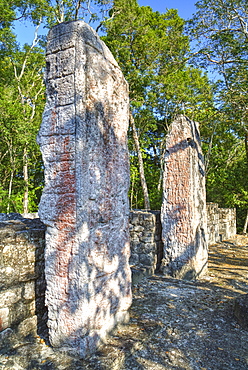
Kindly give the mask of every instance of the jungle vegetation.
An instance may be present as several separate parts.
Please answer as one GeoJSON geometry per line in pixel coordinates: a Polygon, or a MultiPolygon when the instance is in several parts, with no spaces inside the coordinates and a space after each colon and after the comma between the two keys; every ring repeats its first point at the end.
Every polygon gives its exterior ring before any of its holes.
{"type": "Polygon", "coordinates": [[[0,0],[0,206],[0,212],[36,212],[44,183],[42,158],[36,142],[36,136],[41,122],[45,101],[45,88],[43,78],[45,62],[45,37],[39,35],[39,26],[51,27],[60,22],[77,19],[83,19],[93,25],[112,52],[129,84],[130,94],[130,113],[129,142],[131,173],[130,178],[130,204],[132,208],[159,209],[162,201],[162,180],[166,133],[171,122],[179,113],[199,122],[206,168],[207,202],[217,202],[222,207],[237,207],[239,231],[246,231],[248,202],[247,176],[248,170],[248,98],[247,90],[248,76],[248,5],[246,0],[199,0],[196,4],[197,11],[190,20],[181,19],[175,9],[167,9],[164,13],[154,12],[150,7],[139,6],[137,0],[29,0],[0,0]],[[32,22],[36,28],[32,44],[18,45],[15,33],[16,22],[32,22]]]}

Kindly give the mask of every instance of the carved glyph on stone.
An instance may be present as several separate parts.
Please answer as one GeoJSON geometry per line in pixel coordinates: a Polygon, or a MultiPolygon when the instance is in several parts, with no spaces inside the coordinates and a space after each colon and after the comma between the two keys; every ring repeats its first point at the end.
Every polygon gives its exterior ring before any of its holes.
{"type": "Polygon", "coordinates": [[[183,116],[179,116],[171,125],[166,140],[166,148],[163,185],[163,202],[161,211],[162,231],[162,237],[164,245],[164,254],[162,264],[162,271],[166,274],[179,278],[192,279],[198,277],[206,272],[208,255],[206,238],[207,234],[205,182],[204,164],[199,133],[198,124],[190,120],[183,116]]]}
{"type": "Polygon", "coordinates": [[[128,86],[117,64],[109,50],[90,26],[81,21],[58,24],[50,32],[48,38],[46,62],[46,76],[47,98],[43,119],[38,138],[43,157],[45,170],[45,186],[40,203],[39,214],[42,221],[47,225],[45,258],[46,262],[45,270],[47,286],[46,301],[48,308],[48,319],[49,335],[51,344],[83,357],[95,350],[101,341],[117,322],[125,321],[128,316],[127,311],[131,303],[131,275],[128,261],[130,252],[128,219],[129,213],[128,197],[129,179],[129,163],[127,145],[127,134],[129,111],[128,86]]]}

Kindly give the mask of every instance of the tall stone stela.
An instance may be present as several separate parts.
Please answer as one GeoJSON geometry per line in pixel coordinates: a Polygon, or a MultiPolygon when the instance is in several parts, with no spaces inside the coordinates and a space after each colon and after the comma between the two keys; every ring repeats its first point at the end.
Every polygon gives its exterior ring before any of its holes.
{"type": "Polygon", "coordinates": [[[127,311],[131,304],[131,274],[129,264],[130,251],[128,218],[129,214],[128,194],[129,182],[129,159],[127,145],[127,135],[129,110],[128,87],[120,69],[109,50],[91,27],[82,21],[75,21],[57,25],[49,33],[48,37],[46,61],[46,89],[47,99],[42,123],[37,140],[41,149],[45,170],[45,186],[39,206],[39,216],[47,226],[46,237],[45,272],[47,285],[46,296],[46,304],[48,308],[48,325],[50,342],[54,346],[83,357],[94,351],[116,323],[125,321],[128,317],[127,311]]]}
{"type": "Polygon", "coordinates": [[[166,140],[166,151],[164,159],[163,200],[161,212],[162,232],[162,237],[164,245],[164,252],[161,269],[164,273],[178,278],[189,279],[193,279],[201,276],[206,272],[208,255],[207,244],[206,196],[205,191],[205,182],[204,161],[202,153],[198,124],[181,115],[171,125],[166,140]]]}

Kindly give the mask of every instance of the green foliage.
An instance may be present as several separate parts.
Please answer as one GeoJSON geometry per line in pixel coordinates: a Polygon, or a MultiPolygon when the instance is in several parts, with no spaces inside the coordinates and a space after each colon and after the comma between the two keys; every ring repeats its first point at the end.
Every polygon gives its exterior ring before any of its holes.
{"type": "MultiPolygon", "coordinates": [[[[161,184],[163,172],[163,158],[166,134],[169,124],[178,114],[182,113],[199,122],[206,163],[208,201],[218,202],[222,207],[236,207],[243,218],[248,200],[248,189],[246,183],[248,167],[248,121],[247,112],[248,52],[247,48],[248,6],[246,0],[200,0],[197,4],[197,13],[188,25],[189,37],[185,31],[185,22],[173,8],[163,14],[153,12],[151,8],[139,6],[136,0],[34,0],[30,1],[16,0],[10,2],[0,0],[0,203],[0,212],[13,211],[23,212],[24,193],[28,190],[29,211],[36,211],[43,184],[43,166],[39,149],[35,141],[45,101],[43,81],[44,51],[35,39],[33,46],[25,45],[22,49],[18,47],[11,28],[15,19],[28,19],[38,25],[41,21],[48,27],[61,22],[80,18],[92,23],[99,18],[105,19],[104,28],[106,35],[103,39],[109,47],[121,68],[129,84],[131,111],[133,115],[144,166],[145,176],[149,191],[151,208],[159,210],[161,203],[161,184]],[[215,84],[210,84],[206,73],[202,73],[202,68],[209,69],[211,65],[220,78],[215,84]],[[189,36],[193,38],[195,51],[191,53],[189,36]],[[24,178],[24,166],[28,167],[28,180],[24,178]],[[106,10],[110,12],[106,18],[106,10]]],[[[131,172],[130,200],[133,208],[143,208],[144,198],[141,186],[137,148],[130,128],[129,141],[131,172]]]]}
{"type": "Polygon", "coordinates": [[[46,0],[45,5],[43,9],[43,15],[46,20],[48,27],[50,27],[56,24],[66,21],[70,21],[80,19],[87,21],[89,24],[100,19],[100,15],[101,13],[103,18],[105,13],[111,9],[112,0],[96,0],[92,1],[88,0],[83,1],[81,0],[60,0],[56,1],[52,0],[46,0]]]}
{"type": "Polygon", "coordinates": [[[38,204],[40,193],[40,189],[43,184],[43,173],[41,155],[36,140],[37,133],[41,120],[41,115],[44,108],[44,88],[42,78],[42,70],[44,62],[44,55],[43,51],[36,47],[31,48],[25,45],[23,50],[15,49],[15,53],[12,53],[11,57],[5,56],[0,63],[0,169],[0,212],[23,212],[23,202],[25,186],[24,175],[24,153],[27,153],[28,180],[29,200],[30,211],[36,211],[38,204]]]}
{"type": "Polygon", "coordinates": [[[28,1],[22,0],[13,0],[10,2],[6,0],[0,0],[0,42],[8,33],[11,25],[17,20],[28,20],[39,26],[41,22],[49,28],[58,23],[80,19],[86,20],[90,23],[100,19],[101,14],[103,19],[105,15],[110,9],[112,4],[112,0],[33,0],[28,1]]]}
{"type": "MultiPolygon", "coordinates": [[[[198,69],[188,65],[189,49],[189,39],[184,33],[184,20],[178,16],[177,10],[172,9],[163,14],[154,11],[149,7],[140,7],[135,0],[124,1],[116,0],[111,13],[112,18],[105,22],[105,28],[107,35],[103,39],[112,52],[129,84],[131,110],[134,117],[142,153],[146,180],[148,186],[152,208],[160,208],[161,202],[161,191],[160,187],[162,173],[164,142],[168,125],[175,116],[181,113],[188,113],[192,116],[202,109],[204,102],[212,99],[212,92],[206,76],[198,69]]],[[[143,198],[137,173],[138,160],[130,129],[129,135],[132,170],[131,178],[136,180],[132,183],[131,192],[135,192],[136,196],[131,194],[131,200],[136,198],[135,207],[143,207],[143,198]]]]}
{"type": "MultiPolygon", "coordinates": [[[[208,121],[202,124],[201,130],[203,142],[203,150],[205,155],[207,170],[207,201],[218,203],[222,207],[235,207],[241,211],[241,215],[245,211],[247,204],[247,160],[244,140],[236,134],[233,128],[236,122],[231,122],[228,115],[216,109],[209,112],[208,121]]],[[[238,217],[238,225],[240,231],[242,227],[243,220],[238,217]]]]}
{"type": "Polygon", "coordinates": [[[208,68],[212,67],[218,72],[219,76],[216,97],[223,111],[230,115],[230,119],[235,120],[238,124],[235,129],[240,136],[242,130],[247,132],[248,128],[247,123],[247,107],[248,103],[247,92],[248,68],[248,35],[247,31],[248,23],[248,5],[246,0],[218,0],[212,1],[201,0],[196,4],[198,11],[190,23],[189,30],[194,39],[198,41],[197,47],[198,49],[196,62],[208,68]]]}
{"type": "Polygon", "coordinates": [[[14,20],[27,19],[32,20],[37,23],[40,19],[43,14],[45,7],[47,4],[46,0],[33,0],[29,1],[23,0],[13,0],[9,1],[5,0],[0,0],[0,27],[10,27],[14,20]]]}
{"type": "Polygon", "coordinates": [[[208,138],[210,145],[207,150],[208,162],[207,193],[209,201],[215,201],[226,207],[238,207],[243,214],[248,205],[246,180],[248,169],[248,112],[247,108],[248,104],[247,84],[248,78],[248,36],[247,32],[248,22],[248,5],[246,0],[200,0],[196,5],[198,10],[189,25],[189,31],[197,43],[196,62],[200,65],[218,72],[219,79],[215,86],[215,98],[218,109],[210,125],[209,130],[204,132],[206,143],[208,138]]]}

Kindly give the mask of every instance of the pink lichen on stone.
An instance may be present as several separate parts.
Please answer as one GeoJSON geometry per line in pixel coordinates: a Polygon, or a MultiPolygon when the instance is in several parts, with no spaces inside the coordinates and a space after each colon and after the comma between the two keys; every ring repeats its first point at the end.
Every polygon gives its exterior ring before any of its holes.
{"type": "Polygon", "coordinates": [[[163,191],[163,201],[161,213],[162,229],[162,235],[164,246],[164,256],[162,264],[162,269],[164,273],[176,277],[188,279],[196,278],[206,272],[208,254],[206,237],[207,233],[206,220],[206,204],[205,183],[204,162],[201,147],[198,124],[189,120],[185,116],[180,116],[171,125],[166,140],[165,168],[164,172],[163,191]]]}
{"type": "Polygon", "coordinates": [[[130,253],[128,216],[129,160],[127,145],[127,134],[129,111],[128,86],[116,62],[108,49],[91,28],[83,20],[56,25],[49,33],[46,60],[47,64],[46,73],[47,101],[38,138],[43,157],[45,170],[45,186],[39,208],[40,219],[47,225],[46,240],[46,279],[47,283],[46,300],[50,341],[53,346],[61,348],[83,357],[94,351],[117,322],[125,321],[128,316],[127,311],[131,304],[131,274],[129,264],[130,253]]]}

